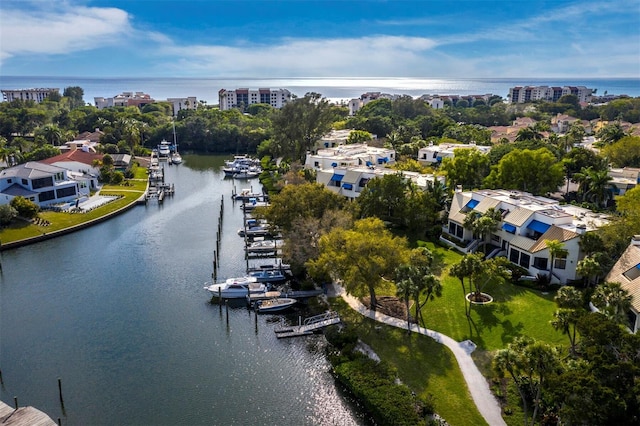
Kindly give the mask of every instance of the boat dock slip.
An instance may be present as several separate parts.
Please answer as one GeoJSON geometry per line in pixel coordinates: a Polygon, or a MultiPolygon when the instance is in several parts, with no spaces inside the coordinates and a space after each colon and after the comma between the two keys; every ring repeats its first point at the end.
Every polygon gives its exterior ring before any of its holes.
{"type": "Polygon", "coordinates": [[[277,338],[285,338],[303,336],[312,334],[316,331],[331,325],[338,324],[340,320],[338,313],[334,311],[328,311],[328,312],[305,319],[303,323],[297,326],[283,327],[275,330],[277,338]]]}
{"type": "Polygon", "coordinates": [[[56,426],[56,424],[47,414],[29,406],[15,409],[1,401],[0,402],[0,424],[8,426],[56,426]]]}
{"type": "Polygon", "coordinates": [[[295,298],[293,299],[301,300],[306,298],[318,296],[324,293],[322,290],[310,290],[308,291],[291,291],[286,293],[278,291],[270,291],[262,293],[258,293],[252,294],[247,297],[247,300],[251,306],[258,300],[264,300],[276,297],[295,298]]]}

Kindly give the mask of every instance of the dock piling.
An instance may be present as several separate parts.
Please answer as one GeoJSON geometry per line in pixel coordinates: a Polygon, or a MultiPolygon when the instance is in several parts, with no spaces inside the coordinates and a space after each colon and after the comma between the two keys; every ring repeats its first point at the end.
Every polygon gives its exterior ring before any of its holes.
{"type": "Polygon", "coordinates": [[[61,404],[64,405],[64,403],[62,391],[61,379],[59,378],[56,380],[58,381],[59,397],[61,404]]]}
{"type": "Polygon", "coordinates": [[[16,411],[19,407],[18,404],[18,400],[17,396],[14,396],[14,404],[16,411]]]}

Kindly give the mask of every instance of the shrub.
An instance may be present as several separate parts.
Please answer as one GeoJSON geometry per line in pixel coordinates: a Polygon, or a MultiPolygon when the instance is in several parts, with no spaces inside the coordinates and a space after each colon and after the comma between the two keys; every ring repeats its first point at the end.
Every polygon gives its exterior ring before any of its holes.
{"type": "Polygon", "coordinates": [[[9,204],[0,205],[0,226],[9,225],[18,214],[18,211],[9,204]]]}
{"type": "Polygon", "coordinates": [[[37,216],[39,210],[39,206],[33,202],[21,196],[17,196],[11,200],[10,205],[16,210],[18,215],[28,219],[31,219],[37,216]]]}

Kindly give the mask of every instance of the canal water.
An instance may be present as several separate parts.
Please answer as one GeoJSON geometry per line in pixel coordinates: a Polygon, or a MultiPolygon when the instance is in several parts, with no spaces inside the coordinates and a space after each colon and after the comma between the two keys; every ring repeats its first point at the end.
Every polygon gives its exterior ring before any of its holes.
{"type": "Polygon", "coordinates": [[[0,365],[3,381],[0,398],[11,406],[16,395],[21,406],[32,405],[68,425],[366,425],[363,414],[336,387],[323,352],[321,336],[277,340],[274,331],[279,324],[279,316],[256,316],[244,307],[228,310],[212,303],[203,287],[211,278],[220,205],[224,202],[218,279],[241,275],[246,267],[241,238],[235,233],[242,224],[241,208],[231,200],[232,191],[259,185],[256,180],[239,182],[223,178],[223,156],[185,156],[181,166],[165,166],[166,182],[175,184],[176,192],[161,205],[154,201],[83,231],[3,253],[0,280],[0,365]],[[61,381],[64,405],[59,402],[58,377],[61,381]]]}

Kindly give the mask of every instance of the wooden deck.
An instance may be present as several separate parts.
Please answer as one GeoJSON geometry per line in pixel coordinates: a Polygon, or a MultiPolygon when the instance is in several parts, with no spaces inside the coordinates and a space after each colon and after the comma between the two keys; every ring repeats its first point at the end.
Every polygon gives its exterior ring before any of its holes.
{"type": "Polygon", "coordinates": [[[17,408],[17,410],[1,401],[0,402],[0,424],[4,426],[57,426],[57,423],[52,420],[48,415],[30,406],[17,408]]]}
{"type": "Polygon", "coordinates": [[[277,338],[288,338],[309,335],[325,327],[332,325],[337,324],[341,321],[337,312],[329,311],[328,312],[308,318],[300,325],[280,328],[275,330],[277,338]]]}

